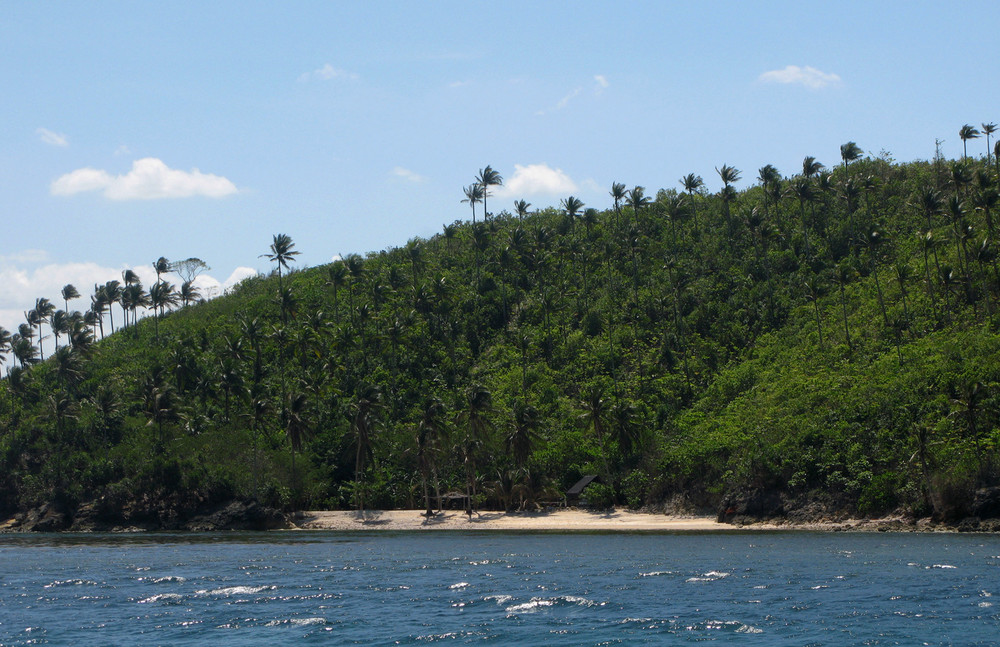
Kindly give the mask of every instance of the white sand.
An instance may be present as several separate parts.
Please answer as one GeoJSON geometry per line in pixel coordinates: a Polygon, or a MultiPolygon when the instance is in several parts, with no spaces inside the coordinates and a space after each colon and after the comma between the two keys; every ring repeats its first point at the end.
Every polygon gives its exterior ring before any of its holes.
{"type": "MultiPolygon", "coordinates": [[[[440,530],[561,531],[726,531],[739,530],[738,526],[719,523],[712,517],[684,517],[619,510],[595,512],[569,508],[538,512],[505,513],[488,511],[473,515],[471,521],[463,511],[445,511],[427,518],[418,510],[367,511],[364,515],[354,511],[319,511],[303,512],[293,520],[298,529],[310,530],[361,531],[383,530],[402,531],[440,530]]],[[[763,529],[768,526],[755,525],[754,529],[763,529]]]]}

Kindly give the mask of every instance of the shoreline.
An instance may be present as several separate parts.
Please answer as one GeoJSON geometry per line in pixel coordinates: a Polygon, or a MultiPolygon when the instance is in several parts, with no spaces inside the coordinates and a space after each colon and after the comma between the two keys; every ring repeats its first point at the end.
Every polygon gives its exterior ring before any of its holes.
{"type": "Polygon", "coordinates": [[[956,531],[954,527],[932,524],[929,520],[911,521],[899,518],[869,520],[851,519],[842,521],[723,523],[713,516],[679,515],[634,511],[621,508],[603,511],[570,508],[531,512],[513,512],[485,511],[468,518],[463,511],[451,510],[439,512],[428,518],[419,510],[372,510],[361,513],[354,511],[303,511],[291,516],[292,530],[315,530],[345,532],[402,531],[422,532],[433,531],[610,532],[726,532],[749,531],[820,531],[935,532],[956,531]]]}

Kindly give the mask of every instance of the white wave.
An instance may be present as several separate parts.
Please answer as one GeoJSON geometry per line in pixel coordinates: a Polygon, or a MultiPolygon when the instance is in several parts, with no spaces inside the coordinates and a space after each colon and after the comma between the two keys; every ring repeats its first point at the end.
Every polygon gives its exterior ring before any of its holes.
{"type": "Polygon", "coordinates": [[[138,604],[148,604],[160,602],[175,602],[181,600],[183,596],[173,593],[169,593],[165,594],[159,594],[138,601],[138,604]]]}
{"type": "Polygon", "coordinates": [[[639,574],[640,577],[653,577],[667,575],[671,575],[675,573],[672,571],[652,571],[650,572],[644,572],[639,574]]]}
{"type": "Polygon", "coordinates": [[[957,567],[953,565],[943,564],[935,564],[930,567],[930,568],[935,569],[956,569],[957,567]]]}
{"type": "Polygon", "coordinates": [[[165,583],[182,583],[187,581],[186,578],[179,576],[164,576],[166,577],[150,578],[142,577],[138,578],[138,581],[156,584],[165,583]]]}
{"type": "Polygon", "coordinates": [[[711,582],[727,577],[731,574],[727,572],[710,571],[699,576],[691,577],[684,581],[691,583],[694,582],[711,582]]]}
{"type": "Polygon", "coordinates": [[[211,590],[200,590],[196,592],[199,595],[213,595],[220,596],[243,595],[252,595],[266,591],[275,590],[277,586],[235,586],[233,587],[228,587],[211,590]]]}
{"type": "Polygon", "coordinates": [[[469,582],[460,582],[453,584],[448,587],[450,589],[459,589],[464,588],[469,586],[469,582]]]}
{"type": "Polygon", "coordinates": [[[495,601],[499,605],[503,605],[510,601],[514,597],[510,595],[497,594],[499,595],[492,595],[484,597],[484,601],[495,601]]]}
{"type": "Polygon", "coordinates": [[[506,612],[509,614],[526,613],[533,613],[543,607],[550,607],[555,605],[555,601],[550,599],[542,599],[534,598],[528,602],[511,606],[506,608],[506,612]]]}
{"type": "Polygon", "coordinates": [[[326,624],[326,619],[321,617],[312,617],[310,618],[296,618],[277,620],[272,620],[264,625],[270,627],[283,626],[298,626],[321,625],[326,624]]]}
{"type": "Polygon", "coordinates": [[[88,580],[76,579],[71,579],[67,580],[57,580],[43,587],[47,589],[62,586],[79,586],[83,585],[92,586],[97,586],[96,582],[88,580]]]}
{"type": "Polygon", "coordinates": [[[505,609],[509,615],[528,613],[534,613],[541,609],[554,606],[560,603],[565,603],[587,607],[599,606],[601,604],[589,599],[578,596],[567,595],[550,598],[543,598],[533,597],[530,601],[510,606],[505,609]]]}
{"type": "Polygon", "coordinates": [[[736,633],[753,634],[762,634],[764,630],[748,625],[743,625],[737,629],[736,628],[736,633]]]}

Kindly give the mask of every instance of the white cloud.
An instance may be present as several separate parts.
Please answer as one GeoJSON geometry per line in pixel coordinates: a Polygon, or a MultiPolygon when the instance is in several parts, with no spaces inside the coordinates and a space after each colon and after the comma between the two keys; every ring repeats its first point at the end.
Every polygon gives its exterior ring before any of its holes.
{"type": "Polygon", "coordinates": [[[605,88],[609,87],[609,83],[604,75],[595,75],[594,79],[598,87],[595,89],[595,93],[600,94],[605,88]]]}
{"type": "Polygon", "coordinates": [[[114,152],[114,156],[130,155],[131,151],[127,145],[121,144],[114,152]]]}
{"type": "Polygon", "coordinates": [[[515,165],[515,172],[502,186],[497,188],[495,192],[498,197],[511,197],[520,198],[533,195],[564,195],[577,191],[578,187],[569,176],[560,169],[554,169],[545,164],[530,164],[528,165],[515,165]]]}
{"type": "Polygon", "coordinates": [[[59,147],[67,147],[69,144],[67,136],[64,134],[54,132],[45,128],[40,127],[35,131],[40,137],[41,141],[47,144],[59,147]]]}
{"type": "Polygon", "coordinates": [[[841,78],[836,73],[826,73],[810,66],[802,67],[790,65],[783,69],[764,72],[759,77],[759,81],[787,84],[800,84],[811,89],[818,89],[841,82],[841,78]]]}
{"type": "MultiPolygon", "coordinates": [[[[122,271],[128,266],[108,267],[91,262],[78,262],[64,263],[52,262],[48,253],[40,250],[26,250],[12,254],[0,256],[0,325],[10,332],[16,332],[18,325],[25,321],[24,312],[33,307],[37,298],[46,297],[59,309],[65,308],[61,295],[62,286],[72,283],[81,294],[80,298],[69,302],[69,309],[84,311],[89,308],[94,286],[113,280],[122,280],[122,271]]],[[[194,283],[200,288],[203,298],[213,298],[245,278],[256,275],[257,270],[247,267],[237,267],[223,283],[208,274],[200,274],[194,283]]],[[[145,263],[130,267],[147,288],[157,279],[151,264],[145,263]]],[[[46,357],[55,349],[51,339],[44,343],[46,357]]],[[[164,279],[179,286],[180,280],[172,273],[164,279]]],[[[120,309],[114,312],[116,328],[120,323],[120,309]]],[[[105,331],[110,333],[110,321],[106,318],[105,331]]]]}
{"type": "Polygon", "coordinates": [[[324,66],[311,72],[302,73],[298,78],[299,82],[307,82],[313,80],[327,81],[337,79],[342,79],[355,80],[359,78],[358,74],[354,73],[338,68],[333,67],[330,63],[326,63],[324,66]]]}
{"type": "Polygon", "coordinates": [[[158,158],[144,158],[133,162],[132,168],[127,174],[114,176],[103,170],[88,168],[79,169],[58,178],[50,185],[51,194],[67,196],[90,191],[102,191],[106,198],[117,201],[162,199],[201,196],[219,198],[237,193],[237,187],[225,177],[200,172],[197,168],[187,171],[171,169],[158,158]]]}
{"type": "Polygon", "coordinates": [[[425,177],[405,168],[397,166],[398,167],[393,168],[391,172],[393,176],[400,178],[413,183],[420,183],[425,181],[425,177]]]}

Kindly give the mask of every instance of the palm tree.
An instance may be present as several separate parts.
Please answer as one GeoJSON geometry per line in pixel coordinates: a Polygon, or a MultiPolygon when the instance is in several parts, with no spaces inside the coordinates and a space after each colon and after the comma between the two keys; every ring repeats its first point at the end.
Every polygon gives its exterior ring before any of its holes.
{"type": "Polygon", "coordinates": [[[64,300],[65,310],[69,313],[68,301],[78,298],[81,296],[73,284],[66,284],[61,291],[61,295],[64,300]]]}
{"type": "Polygon", "coordinates": [[[694,229],[698,231],[697,206],[693,194],[703,186],[704,182],[700,176],[693,173],[689,173],[679,180],[685,190],[688,194],[688,199],[692,212],[692,217],[694,229]]]}
{"type": "Polygon", "coordinates": [[[158,341],[158,321],[163,315],[166,308],[177,304],[178,300],[178,296],[173,284],[163,281],[159,281],[151,287],[149,293],[149,303],[154,312],[154,321],[156,333],[156,338],[158,341]]]}
{"type": "Polygon", "coordinates": [[[476,507],[476,482],[478,477],[476,459],[479,447],[484,443],[492,425],[489,418],[493,411],[492,406],[492,393],[481,385],[476,384],[468,389],[465,409],[459,415],[460,420],[466,424],[466,435],[462,447],[463,461],[466,479],[467,513],[471,515],[476,507]]]}
{"type": "Polygon", "coordinates": [[[297,392],[290,395],[283,413],[285,421],[285,434],[289,441],[292,454],[292,477],[293,483],[297,483],[297,477],[295,459],[296,452],[300,452],[304,441],[311,432],[307,419],[308,399],[305,393],[297,392]]]}
{"type": "Polygon", "coordinates": [[[425,515],[429,517],[433,514],[430,495],[429,482],[433,479],[435,487],[438,510],[441,506],[440,489],[437,476],[437,458],[440,451],[440,443],[445,429],[444,422],[445,406],[438,396],[431,395],[426,398],[416,430],[417,459],[421,475],[422,485],[425,503],[425,515]]]}
{"type": "Polygon", "coordinates": [[[971,125],[967,124],[959,130],[959,135],[963,142],[963,159],[967,158],[967,140],[977,138],[981,135],[980,131],[971,125]]]}
{"type": "Polygon", "coordinates": [[[50,319],[50,327],[53,333],[55,340],[55,345],[57,352],[59,349],[59,336],[62,334],[69,334],[70,328],[70,320],[69,316],[65,310],[59,309],[54,312],[50,319]]]}
{"type": "Polygon", "coordinates": [[[161,275],[171,271],[171,265],[167,258],[161,256],[155,261],[152,264],[157,276],[157,281],[160,281],[161,275]]]}
{"type": "Polygon", "coordinates": [[[814,156],[806,156],[803,161],[802,168],[802,175],[807,178],[811,178],[820,172],[824,167],[824,165],[816,160],[814,156]]]}
{"type": "Polygon", "coordinates": [[[182,283],[179,294],[179,297],[183,307],[187,307],[191,303],[197,301],[200,297],[200,289],[196,286],[194,284],[192,280],[187,280],[182,283]]]}
{"type": "Polygon", "coordinates": [[[528,209],[530,208],[531,204],[522,199],[522,200],[515,201],[514,205],[515,207],[515,211],[520,221],[521,220],[528,215],[528,209]]]}
{"type": "Polygon", "coordinates": [[[850,141],[840,146],[840,150],[841,156],[844,163],[845,175],[847,174],[849,162],[854,161],[860,158],[863,152],[854,141],[850,141]]]}
{"type": "Polygon", "coordinates": [[[482,199],[484,207],[484,221],[488,218],[489,214],[487,209],[486,198],[489,197],[489,186],[502,186],[503,180],[499,173],[487,165],[485,168],[480,170],[476,179],[482,190],[482,199]]]}
{"type": "Polygon", "coordinates": [[[621,206],[626,196],[626,186],[624,183],[614,182],[611,189],[610,194],[613,199],[613,206],[616,216],[616,227],[620,228],[620,214],[621,206]]]}
{"type": "Polygon", "coordinates": [[[261,255],[270,261],[276,263],[279,277],[279,291],[283,289],[282,276],[282,268],[288,268],[288,263],[294,261],[294,257],[301,253],[294,250],[295,245],[290,236],[283,234],[275,234],[270,248],[270,253],[261,255]]]}
{"type": "Polygon", "coordinates": [[[604,473],[605,484],[611,485],[611,477],[606,441],[608,430],[608,403],[604,396],[604,389],[600,385],[592,384],[583,390],[583,399],[581,403],[584,412],[580,416],[580,420],[584,422],[585,426],[591,429],[597,442],[604,473]]]}
{"type": "Polygon", "coordinates": [[[515,401],[513,413],[513,423],[510,433],[507,438],[507,449],[517,466],[522,468],[526,463],[538,439],[537,428],[539,421],[539,411],[522,400],[515,401]]]}
{"type": "Polygon", "coordinates": [[[463,203],[469,203],[472,210],[472,220],[474,224],[476,221],[476,215],[475,205],[480,202],[484,202],[484,190],[480,184],[473,184],[468,186],[464,187],[463,191],[466,198],[461,201],[463,203]]]}
{"type": "Polygon", "coordinates": [[[561,201],[561,206],[565,211],[571,227],[571,233],[576,219],[580,211],[584,207],[584,203],[579,199],[573,196],[569,196],[569,197],[561,201]]]}
{"type": "Polygon", "coordinates": [[[730,204],[735,198],[735,191],[731,185],[740,180],[740,171],[734,167],[725,164],[720,168],[715,168],[724,184],[723,190],[721,192],[721,197],[723,201],[724,211],[727,224],[731,232],[730,204]]]}
{"type": "Polygon", "coordinates": [[[356,446],[355,479],[355,484],[356,507],[359,512],[364,512],[364,489],[363,476],[367,462],[372,453],[372,447],[377,424],[374,414],[376,409],[380,406],[381,392],[374,384],[364,383],[359,386],[355,399],[350,408],[350,423],[356,446]]]}
{"type": "Polygon", "coordinates": [[[112,304],[118,303],[121,297],[122,292],[121,283],[116,280],[112,280],[105,283],[103,287],[104,297],[107,305],[110,318],[111,334],[114,334],[113,309],[111,308],[112,304]]]}
{"type": "Polygon", "coordinates": [[[49,322],[55,310],[55,306],[45,297],[36,299],[35,308],[27,314],[34,313],[34,323],[38,328],[38,335],[39,353],[41,360],[45,359],[42,347],[42,342],[44,338],[41,331],[41,323],[49,322]]]}
{"type": "Polygon", "coordinates": [[[844,259],[835,267],[834,274],[834,278],[839,288],[842,306],[843,321],[845,332],[845,337],[849,352],[853,351],[853,346],[851,340],[848,321],[848,315],[846,293],[846,286],[856,277],[857,272],[853,265],[849,259],[844,259]]]}
{"type": "Polygon", "coordinates": [[[982,134],[986,135],[987,143],[987,167],[990,162],[990,155],[991,151],[990,142],[990,137],[997,129],[997,125],[993,122],[981,124],[982,128],[982,134]]]}
{"type": "Polygon", "coordinates": [[[651,205],[652,199],[645,195],[645,188],[637,185],[632,189],[628,191],[625,205],[633,208],[633,215],[635,223],[639,225],[639,209],[651,205]]]}

